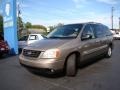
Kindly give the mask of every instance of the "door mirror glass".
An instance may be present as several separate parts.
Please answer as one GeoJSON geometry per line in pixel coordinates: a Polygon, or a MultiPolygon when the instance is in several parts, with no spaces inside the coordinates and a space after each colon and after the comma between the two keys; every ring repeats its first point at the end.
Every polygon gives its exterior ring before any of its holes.
{"type": "Polygon", "coordinates": [[[87,35],[83,35],[81,39],[82,40],[87,40],[92,38],[92,35],[90,34],[85,34],[87,35]]]}

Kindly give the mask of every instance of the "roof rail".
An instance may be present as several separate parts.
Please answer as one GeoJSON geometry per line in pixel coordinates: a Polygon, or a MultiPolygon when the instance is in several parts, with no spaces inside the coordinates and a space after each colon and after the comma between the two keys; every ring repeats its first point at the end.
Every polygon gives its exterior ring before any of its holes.
{"type": "Polygon", "coordinates": [[[96,24],[100,24],[102,23],[93,22],[89,22],[87,23],[96,24]]]}

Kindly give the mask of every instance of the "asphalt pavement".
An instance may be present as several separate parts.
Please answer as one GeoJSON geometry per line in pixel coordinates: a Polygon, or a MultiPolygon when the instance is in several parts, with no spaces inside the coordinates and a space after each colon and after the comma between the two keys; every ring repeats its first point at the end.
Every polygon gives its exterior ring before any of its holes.
{"type": "Polygon", "coordinates": [[[47,77],[46,75],[40,74],[34,74],[30,72],[19,64],[18,56],[11,56],[4,58],[0,58],[0,90],[120,90],[120,41],[118,40],[114,42],[114,47],[113,54],[111,58],[102,58],[96,62],[94,62],[91,64],[83,67],[79,69],[77,75],[74,77],[61,76],[55,77],[47,77]]]}

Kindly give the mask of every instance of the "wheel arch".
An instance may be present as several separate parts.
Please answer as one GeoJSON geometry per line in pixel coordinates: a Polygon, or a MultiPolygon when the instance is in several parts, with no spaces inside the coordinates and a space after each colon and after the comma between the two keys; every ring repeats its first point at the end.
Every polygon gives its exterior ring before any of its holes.
{"type": "Polygon", "coordinates": [[[114,46],[112,42],[108,44],[110,45],[107,46],[109,46],[113,49],[114,46]]]}
{"type": "Polygon", "coordinates": [[[77,55],[76,56],[76,66],[78,67],[80,63],[80,55],[81,57],[80,52],[76,51],[69,53],[65,59],[64,68],[65,70],[67,63],[68,57],[73,54],[77,55]]]}

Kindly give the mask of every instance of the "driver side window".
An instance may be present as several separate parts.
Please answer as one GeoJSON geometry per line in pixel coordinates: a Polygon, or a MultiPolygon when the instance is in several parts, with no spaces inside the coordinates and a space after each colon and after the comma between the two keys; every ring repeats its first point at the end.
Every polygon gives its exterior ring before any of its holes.
{"type": "Polygon", "coordinates": [[[93,31],[90,25],[86,25],[82,33],[81,37],[87,37],[85,36],[90,35],[90,38],[88,39],[92,39],[95,38],[93,31]]]}

